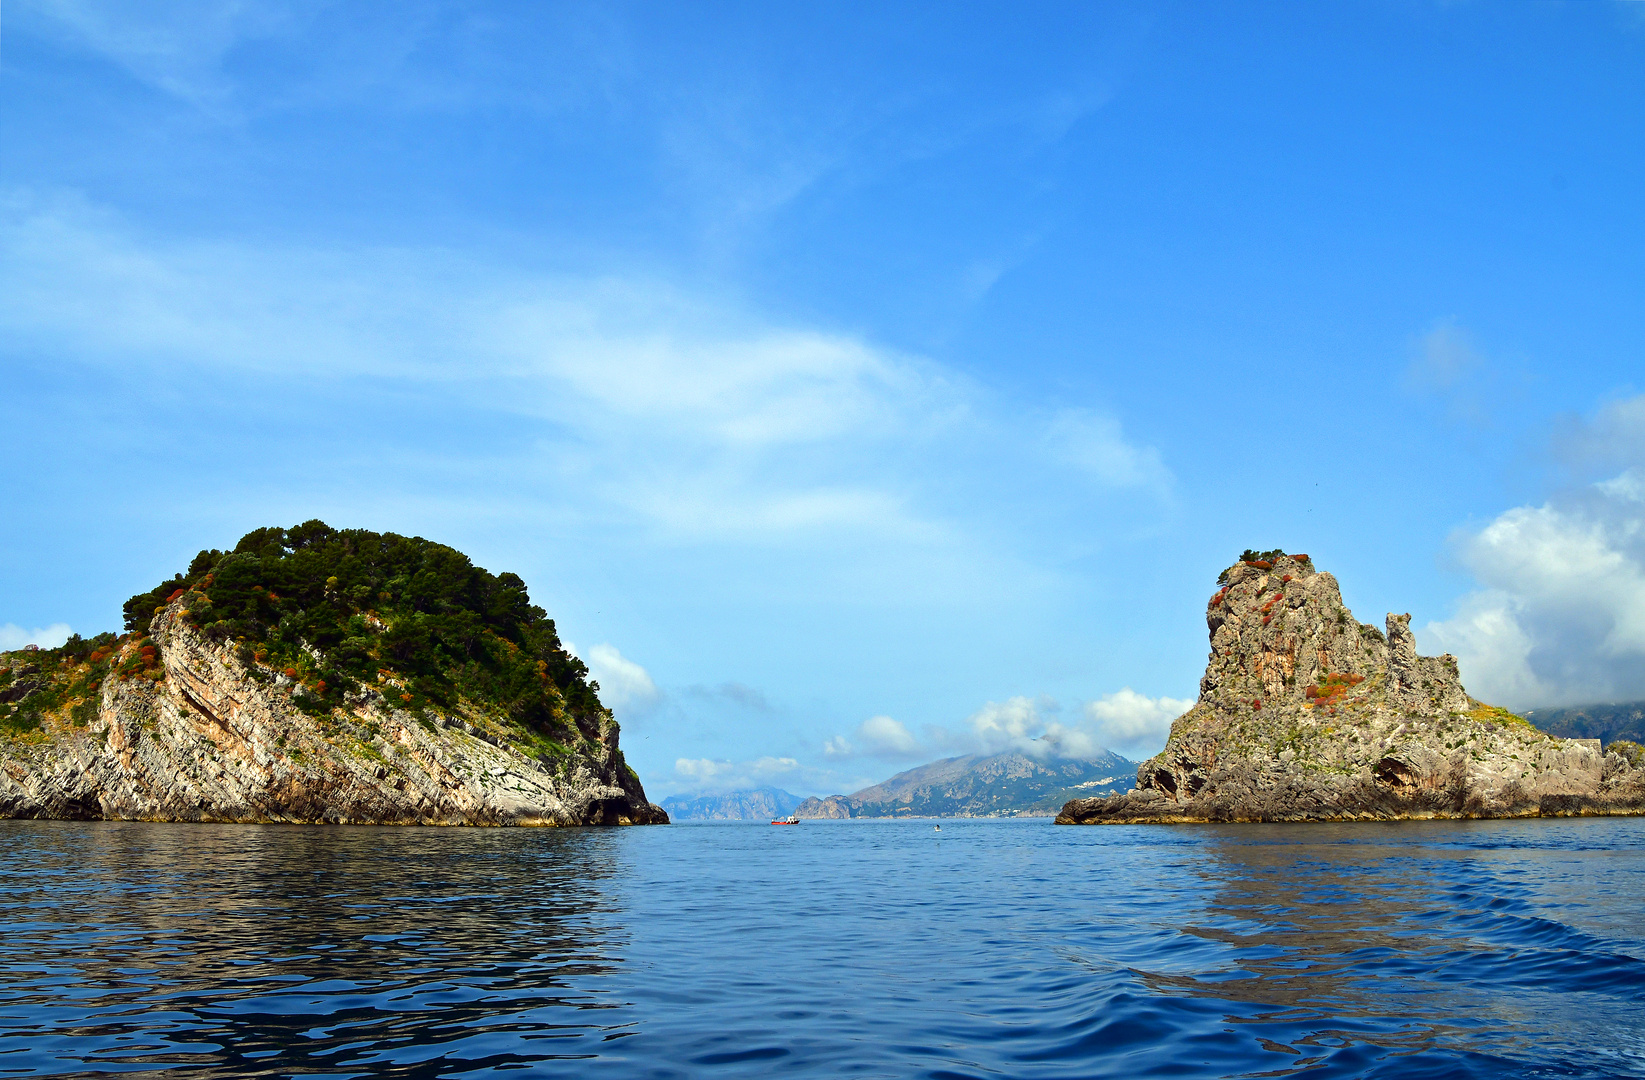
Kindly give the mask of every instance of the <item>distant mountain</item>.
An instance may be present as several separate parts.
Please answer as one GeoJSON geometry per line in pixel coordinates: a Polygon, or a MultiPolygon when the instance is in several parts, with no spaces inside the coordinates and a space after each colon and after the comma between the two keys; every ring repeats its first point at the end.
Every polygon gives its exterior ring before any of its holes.
{"type": "Polygon", "coordinates": [[[1645,744],[1645,701],[1615,704],[1597,704],[1551,709],[1538,709],[1525,712],[1524,717],[1544,732],[1558,737],[1569,738],[1600,739],[1605,746],[1620,739],[1645,744]]]}
{"type": "Polygon", "coordinates": [[[761,788],[693,798],[674,796],[664,800],[662,804],[673,821],[704,820],[758,820],[767,821],[793,813],[802,802],[800,797],[783,790],[772,787],[761,788]]]}
{"type": "Polygon", "coordinates": [[[900,773],[884,782],[848,795],[806,799],[794,812],[802,818],[830,818],[1054,815],[1067,800],[1129,790],[1135,781],[1136,763],[1111,752],[1091,759],[1050,759],[1042,762],[1017,752],[992,755],[972,755],[941,760],[900,773]]]}

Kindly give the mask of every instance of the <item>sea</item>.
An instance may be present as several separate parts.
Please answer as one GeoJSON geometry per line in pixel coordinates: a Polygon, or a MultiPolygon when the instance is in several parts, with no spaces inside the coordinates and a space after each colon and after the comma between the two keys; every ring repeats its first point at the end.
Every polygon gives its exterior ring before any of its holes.
{"type": "Polygon", "coordinates": [[[1645,819],[1608,819],[1283,825],[1057,827],[1047,820],[944,819],[547,830],[0,822],[0,1076],[605,1077],[922,1077],[1645,1077],[1645,819]]]}

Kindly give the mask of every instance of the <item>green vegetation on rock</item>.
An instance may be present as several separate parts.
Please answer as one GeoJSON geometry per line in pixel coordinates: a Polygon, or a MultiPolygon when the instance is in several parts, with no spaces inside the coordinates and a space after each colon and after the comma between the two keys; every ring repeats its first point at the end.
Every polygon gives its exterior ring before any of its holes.
{"type": "Polygon", "coordinates": [[[326,714],[369,687],[382,693],[390,705],[418,714],[430,708],[453,710],[464,700],[530,731],[543,750],[564,752],[562,742],[594,737],[609,722],[584,664],[563,648],[551,619],[530,601],[524,582],[515,574],[489,574],[453,548],[419,538],[360,530],[336,530],[315,519],[290,529],[264,528],[246,534],[231,551],[200,551],[186,571],[125,602],[127,632],[142,635],[157,612],[181,600],[183,617],[213,641],[234,642],[241,660],[262,679],[284,677],[294,683],[293,704],[314,715],[326,714]]]}

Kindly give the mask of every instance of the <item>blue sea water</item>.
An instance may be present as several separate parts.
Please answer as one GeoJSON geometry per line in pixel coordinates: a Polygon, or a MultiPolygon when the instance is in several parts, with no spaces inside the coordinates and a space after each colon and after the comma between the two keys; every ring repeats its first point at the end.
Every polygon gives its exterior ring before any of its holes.
{"type": "Polygon", "coordinates": [[[1055,827],[1043,820],[843,822],[570,830],[343,828],[40,822],[0,822],[0,1075],[332,1076],[801,1077],[1645,1076],[1645,820],[1576,820],[1362,825],[1055,827]]]}

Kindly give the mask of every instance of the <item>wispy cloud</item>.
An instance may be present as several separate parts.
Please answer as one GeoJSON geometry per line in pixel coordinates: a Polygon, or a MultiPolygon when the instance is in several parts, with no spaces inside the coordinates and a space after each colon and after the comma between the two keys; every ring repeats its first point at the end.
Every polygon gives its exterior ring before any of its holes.
{"type": "Polygon", "coordinates": [[[1514,392],[1524,375],[1505,365],[1501,358],[1487,355],[1472,332],[1452,317],[1436,322],[1414,342],[1403,380],[1406,391],[1443,409],[1451,421],[1473,428],[1489,427],[1495,415],[1514,392]]]}
{"type": "Polygon", "coordinates": [[[23,9],[24,24],[36,32],[47,34],[112,60],[139,80],[197,106],[218,109],[232,92],[232,84],[222,69],[225,55],[239,43],[273,34],[293,21],[300,4],[213,0],[182,0],[162,5],[103,4],[94,0],[37,0],[23,9]]]}
{"type": "Polygon", "coordinates": [[[186,371],[273,380],[321,408],[353,377],[479,414],[503,412],[545,427],[532,452],[585,514],[599,505],[664,534],[690,539],[816,536],[835,530],[925,546],[957,536],[945,472],[971,486],[1000,484],[999,498],[1014,498],[1025,476],[1065,473],[1088,493],[1168,493],[1172,477],[1156,450],[1128,439],[1116,417],[1071,411],[1048,418],[1006,406],[952,370],[836,331],[778,325],[663,283],[609,278],[548,277],[429,249],[338,252],[149,239],[77,197],[13,193],[0,203],[0,327],[16,346],[122,372],[148,367],[172,383],[186,371]]]}

